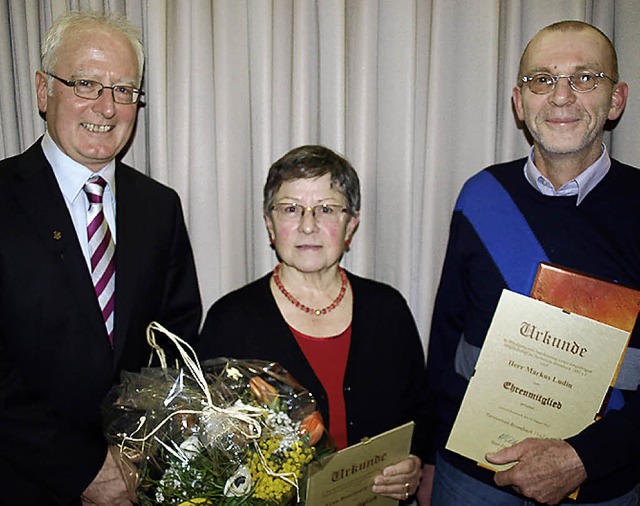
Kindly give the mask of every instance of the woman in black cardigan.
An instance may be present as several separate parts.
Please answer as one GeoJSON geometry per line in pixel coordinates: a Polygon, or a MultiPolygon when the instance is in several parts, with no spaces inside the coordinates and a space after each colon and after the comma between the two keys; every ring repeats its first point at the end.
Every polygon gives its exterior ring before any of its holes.
{"type": "Polygon", "coordinates": [[[418,488],[423,450],[419,436],[426,417],[423,395],[424,375],[424,353],[414,319],[402,295],[390,286],[347,273],[339,265],[343,253],[347,250],[360,220],[360,192],[358,176],[348,161],[323,146],[302,146],[291,151],[272,165],[264,190],[264,217],[271,242],[280,261],[273,272],[221,298],[209,309],[198,347],[200,360],[221,356],[260,359],[278,362],[314,395],[332,437],[340,449],[412,420],[416,422],[412,454],[408,459],[388,467],[374,480],[373,491],[406,501],[418,488]]]}

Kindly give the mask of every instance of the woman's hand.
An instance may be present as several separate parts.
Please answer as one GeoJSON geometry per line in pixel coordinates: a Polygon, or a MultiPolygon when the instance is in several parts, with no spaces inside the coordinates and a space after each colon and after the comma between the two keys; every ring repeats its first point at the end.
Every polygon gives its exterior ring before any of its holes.
{"type": "Polygon", "coordinates": [[[411,454],[408,458],[394,465],[386,467],[381,474],[375,477],[372,490],[376,493],[390,497],[399,500],[405,500],[415,493],[420,483],[421,471],[421,462],[419,458],[411,454]]]}

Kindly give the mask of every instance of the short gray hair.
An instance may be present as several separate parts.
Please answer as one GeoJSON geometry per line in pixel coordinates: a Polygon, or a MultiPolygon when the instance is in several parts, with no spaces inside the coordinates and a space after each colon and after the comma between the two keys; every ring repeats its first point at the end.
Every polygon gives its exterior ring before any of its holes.
{"type": "MultiPolygon", "coordinates": [[[[57,63],[58,51],[68,33],[79,29],[98,28],[120,33],[129,40],[137,57],[138,79],[138,87],[141,83],[144,69],[144,50],[139,29],[125,17],[115,13],[103,14],[93,11],[72,11],[60,16],[54,21],[45,34],[41,47],[41,63],[43,71],[53,73],[57,63]]],[[[48,82],[51,83],[51,77],[48,82]]]]}

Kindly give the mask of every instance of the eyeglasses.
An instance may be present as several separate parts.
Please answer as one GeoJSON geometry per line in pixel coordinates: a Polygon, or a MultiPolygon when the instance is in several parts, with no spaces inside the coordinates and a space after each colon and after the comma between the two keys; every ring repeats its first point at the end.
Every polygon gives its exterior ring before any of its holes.
{"type": "Polygon", "coordinates": [[[549,73],[537,73],[530,76],[523,76],[521,80],[523,84],[528,84],[529,88],[531,92],[539,95],[543,95],[553,91],[559,79],[564,78],[568,79],[571,89],[577,92],[582,93],[590,92],[597,88],[601,78],[606,78],[614,84],[618,82],[602,72],[596,73],[589,71],[583,71],[573,75],[553,75],[549,73]]]}
{"type": "Polygon", "coordinates": [[[68,87],[72,87],[76,96],[90,100],[97,100],[102,94],[105,88],[111,90],[114,102],[121,104],[135,104],[144,93],[143,91],[128,85],[121,85],[107,86],[97,81],[85,79],[80,79],[73,81],[69,81],[59,77],[49,72],[44,72],[49,76],[59,81],[68,87]]]}
{"type": "Polygon", "coordinates": [[[321,224],[326,223],[335,223],[339,221],[343,213],[347,212],[347,208],[333,204],[319,204],[315,206],[306,207],[295,203],[282,203],[273,205],[271,209],[276,213],[279,219],[285,222],[295,223],[299,223],[306,212],[311,212],[317,223],[321,224]]]}

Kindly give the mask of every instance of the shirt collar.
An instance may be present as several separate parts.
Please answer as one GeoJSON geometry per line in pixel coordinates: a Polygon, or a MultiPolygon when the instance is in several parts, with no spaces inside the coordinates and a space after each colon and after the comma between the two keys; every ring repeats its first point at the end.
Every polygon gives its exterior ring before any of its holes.
{"type": "Polygon", "coordinates": [[[524,174],[528,182],[537,190],[541,193],[548,196],[577,196],[576,206],[580,204],[591,190],[603,179],[609,170],[611,165],[611,161],[606,147],[603,143],[601,155],[594,163],[581,173],[577,177],[566,183],[560,188],[556,190],[551,182],[544,176],[541,173],[533,161],[534,155],[533,147],[530,153],[524,168],[524,174]]]}
{"type": "Polygon", "coordinates": [[[73,202],[78,196],[83,189],[84,185],[89,178],[97,174],[107,181],[107,187],[115,197],[115,160],[110,162],[97,173],[78,163],[65,154],[53,140],[46,131],[41,144],[44,153],[52,168],[59,186],[65,198],[69,202],[73,202]]]}

